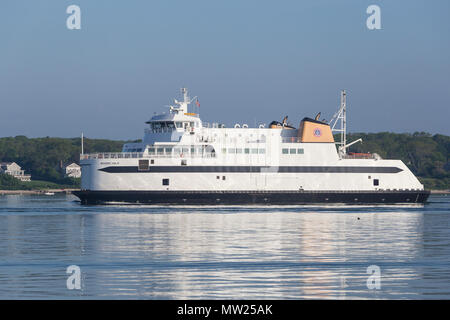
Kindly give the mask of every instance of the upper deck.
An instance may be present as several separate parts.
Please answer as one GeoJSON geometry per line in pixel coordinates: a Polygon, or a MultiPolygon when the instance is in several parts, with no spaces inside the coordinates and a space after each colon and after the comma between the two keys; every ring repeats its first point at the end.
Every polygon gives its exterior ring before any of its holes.
{"type": "MultiPolygon", "coordinates": [[[[187,94],[187,90],[182,88],[183,101],[174,100],[174,105],[170,105],[168,113],[155,114],[150,120],[145,122],[150,126],[145,129],[142,142],[124,144],[122,152],[85,154],[80,155],[80,160],[99,159],[128,159],[151,158],[214,158],[252,156],[266,157],[269,161],[276,158],[280,155],[304,154],[305,149],[309,152],[314,153],[318,162],[322,158],[334,160],[338,156],[331,128],[329,123],[318,120],[319,113],[315,119],[305,118],[299,123],[298,129],[287,122],[287,115],[282,122],[272,121],[267,128],[263,123],[252,129],[246,124],[236,124],[231,128],[226,128],[224,124],[214,123],[203,123],[198,114],[187,111],[189,106],[196,98],[190,99],[187,94]]],[[[339,159],[366,159],[374,160],[381,159],[377,154],[348,154],[344,152],[339,152],[339,159]]]]}

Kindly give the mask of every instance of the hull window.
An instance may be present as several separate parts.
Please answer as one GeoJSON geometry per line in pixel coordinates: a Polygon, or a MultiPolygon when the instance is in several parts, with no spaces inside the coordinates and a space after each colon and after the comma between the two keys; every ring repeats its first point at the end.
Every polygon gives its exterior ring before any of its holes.
{"type": "Polygon", "coordinates": [[[373,181],[373,185],[376,186],[380,185],[379,184],[379,179],[374,179],[373,181]]]}

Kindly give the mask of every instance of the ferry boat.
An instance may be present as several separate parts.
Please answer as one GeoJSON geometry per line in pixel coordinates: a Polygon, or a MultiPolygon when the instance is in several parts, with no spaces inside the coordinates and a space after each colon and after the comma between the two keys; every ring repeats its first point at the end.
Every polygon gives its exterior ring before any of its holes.
{"type": "Polygon", "coordinates": [[[194,102],[198,105],[198,98],[189,98],[187,88],[182,88],[183,101],[175,100],[167,112],[155,115],[149,120],[142,142],[124,144],[122,152],[112,153],[80,154],[80,162],[82,169],[81,190],[73,193],[85,204],[114,203],[170,204],[177,205],[244,205],[248,204],[277,205],[322,204],[401,204],[424,203],[430,194],[402,161],[382,159],[378,154],[347,153],[347,148],[362,139],[346,144],[346,93],[342,90],[340,107],[330,122],[320,119],[320,113],[314,118],[304,117],[297,127],[288,123],[286,116],[281,122],[274,121],[267,126],[263,124],[253,128],[245,124],[235,124],[231,129],[220,123],[204,124],[197,113],[188,111],[188,106],[194,102]],[[335,142],[333,132],[341,136],[341,142],[335,142]]]}

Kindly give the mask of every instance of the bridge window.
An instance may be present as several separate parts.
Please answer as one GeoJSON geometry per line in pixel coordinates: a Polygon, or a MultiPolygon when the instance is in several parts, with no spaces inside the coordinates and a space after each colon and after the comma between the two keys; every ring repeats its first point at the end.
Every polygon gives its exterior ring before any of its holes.
{"type": "Polygon", "coordinates": [[[163,132],[169,132],[174,130],[175,128],[175,123],[173,122],[169,122],[163,121],[165,122],[157,122],[151,123],[151,126],[152,132],[160,133],[163,132]]]}
{"type": "Polygon", "coordinates": [[[168,186],[169,184],[169,179],[162,179],[162,185],[168,186]]]}
{"type": "Polygon", "coordinates": [[[294,149],[290,149],[289,152],[291,154],[296,154],[296,151],[298,150],[294,149]]]}
{"type": "Polygon", "coordinates": [[[288,154],[289,153],[289,149],[285,148],[282,149],[282,154],[288,154]]]}

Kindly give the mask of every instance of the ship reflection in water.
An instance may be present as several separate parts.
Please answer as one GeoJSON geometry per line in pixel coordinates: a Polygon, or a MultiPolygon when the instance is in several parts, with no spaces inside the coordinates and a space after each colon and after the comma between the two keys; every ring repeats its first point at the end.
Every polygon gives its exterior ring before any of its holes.
{"type": "Polygon", "coordinates": [[[331,299],[377,298],[385,299],[450,298],[450,232],[448,225],[450,219],[449,196],[432,196],[429,204],[424,206],[378,207],[200,207],[102,206],[80,206],[73,196],[0,196],[0,299],[37,298],[68,298],[221,299],[297,299],[302,298],[331,299]],[[78,265],[81,270],[81,290],[69,290],[66,286],[68,265],[78,265]],[[367,268],[372,265],[379,266],[381,275],[380,289],[369,289],[367,268]]]}

